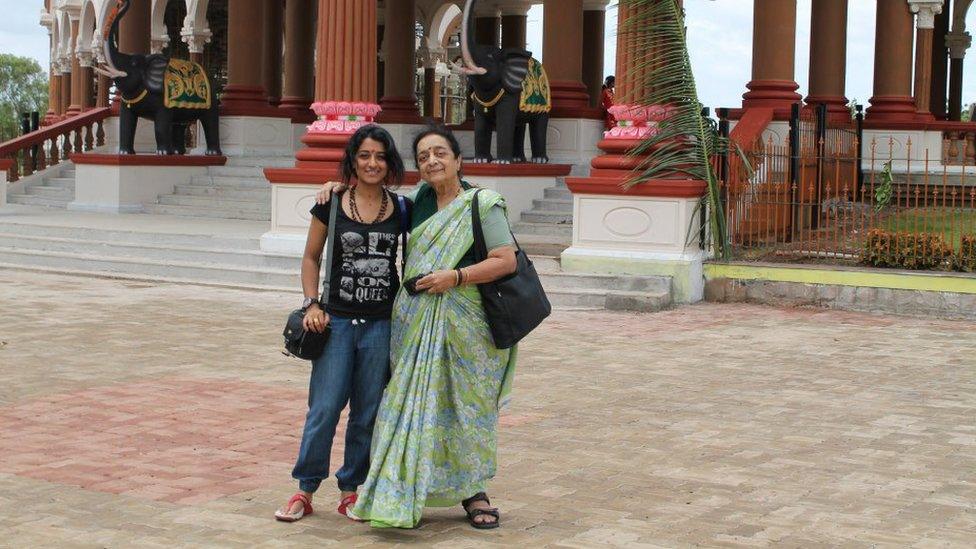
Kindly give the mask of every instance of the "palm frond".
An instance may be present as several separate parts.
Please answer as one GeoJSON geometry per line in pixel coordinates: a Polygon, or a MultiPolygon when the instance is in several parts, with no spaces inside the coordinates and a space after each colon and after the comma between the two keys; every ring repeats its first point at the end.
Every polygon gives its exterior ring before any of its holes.
{"type": "MultiPolygon", "coordinates": [[[[618,40],[626,40],[632,55],[642,54],[644,58],[631,62],[631,81],[638,90],[618,99],[620,103],[646,107],[666,107],[669,113],[657,126],[657,131],[643,140],[630,154],[641,159],[638,169],[624,185],[627,189],[648,180],[663,177],[673,178],[677,175],[706,182],[708,190],[707,205],[712,244],[717,257],[728,258],[729,250],[725,220],[718,181],[712,165],[713,154],[726,150],[727,142],[719,136],[713,121],[703,116],[688,52],[683,11],[678,0],[620,0],[621,8],[627,7],[631,14],[618,30],[618,40]]],[[[618,87],[623,76],[617,75],[618,87]]]]}

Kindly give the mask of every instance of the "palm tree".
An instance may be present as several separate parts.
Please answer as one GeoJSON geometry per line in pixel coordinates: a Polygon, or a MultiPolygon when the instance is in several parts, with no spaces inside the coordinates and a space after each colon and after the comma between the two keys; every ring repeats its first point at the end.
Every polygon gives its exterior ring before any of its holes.
{"type": "Polygon", "coordinates": [[[635,62],[629,90],[623,92],[631,97],[620,97],[621,75],[617,75],[618,85],[618,102],[644,107],[651,107],[667,113],[657,126],[657,132],[647,136],[630,154],[642,158],[639,167],[624,185],[627,189],[653,178],[681,176],[707,182],[708,195],[701,206],[707,208],[712,244],[716,257],[727,259],[730,253],[719,185],[712,163],[713,155],[726,150],[727,140],[720,138],[712,120],[703,116],[687,48],[683,10],[679,0],[620,0],[620,9],[626,9],[628,13],[618,32],[618,40],[626,40],[626,46],[636,52],[652,52],[635,62]]]}

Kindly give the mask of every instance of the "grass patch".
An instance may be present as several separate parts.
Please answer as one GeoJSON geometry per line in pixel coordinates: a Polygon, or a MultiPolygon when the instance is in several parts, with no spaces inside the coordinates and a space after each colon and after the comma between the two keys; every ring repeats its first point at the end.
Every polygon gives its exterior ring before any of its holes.
{"type": "Polygon", "coordinates": [[[900,211],[892,215],[879,224],[883,228],[891,232],[926,233],[940,235],[957,250],[961,248],[961,240],[963,236],[976,234],[976,210],[970,209],[962,209],[952,210],[940,208],[913,208],[900,211]]]}

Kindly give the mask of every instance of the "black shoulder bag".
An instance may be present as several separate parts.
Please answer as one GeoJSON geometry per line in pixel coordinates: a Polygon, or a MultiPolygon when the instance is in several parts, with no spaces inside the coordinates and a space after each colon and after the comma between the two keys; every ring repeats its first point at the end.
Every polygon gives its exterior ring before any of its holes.
{"type": "MultiPolygon", "coordinates": [[[[304,330],[303,321],[306,313],[305,309],[300,308],[292,311],[288,317],[283,333],[286,354],[299,358],[313,361],[319,358],[323,352],[331,331],[331,325],[327,323],[322,333],[308,331],[304,330]]],[[[330,208],[326,248],[326,266],[324,275],[323,290],[319,301],[321,309],[326,310],[330,294],[332,264],[335,236],[335,227],[338,205],[341,200],[334,196],[330,208]]]]}
{"type": "MultiPolygon", "coordinates": [[[[515,272],[495,281],[477,285],[489,326],[496,348],[505,349],[513,346],[541,323],[551,312],[551,306],[537,273],[531,261],[515,240],[517,268],[515,272]]],[[[474,253],[476,262],[484,261],[488,255],[481,222],[478,195],[479,189],[472,198],[472,225],[474,236],[474,253]]]]}

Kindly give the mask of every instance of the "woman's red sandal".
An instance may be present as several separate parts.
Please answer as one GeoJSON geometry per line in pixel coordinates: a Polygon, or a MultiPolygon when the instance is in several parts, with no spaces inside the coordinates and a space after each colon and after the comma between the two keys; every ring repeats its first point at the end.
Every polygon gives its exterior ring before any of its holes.
{"type": "Polygon", "coordinates": [[[287,522],[295,522],[308,515],[312,515],[313,511],[310,498],[304,494],[299,492],[292,496],[287,505],[275,512],[275,518],[280,521],[287,522]],[[296,501],[300,501],[303,506],[298,510],[291,513],[291,507],[296,501]]]}

